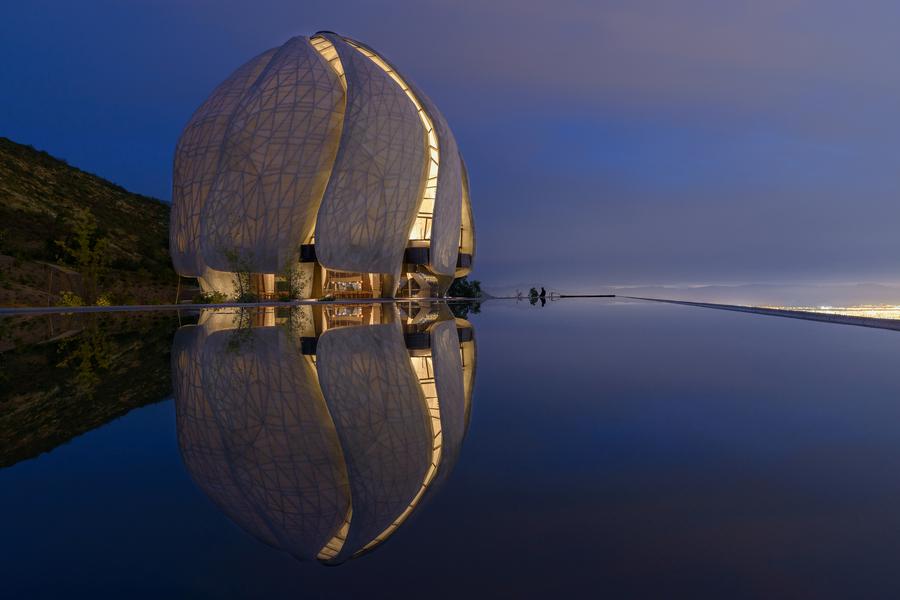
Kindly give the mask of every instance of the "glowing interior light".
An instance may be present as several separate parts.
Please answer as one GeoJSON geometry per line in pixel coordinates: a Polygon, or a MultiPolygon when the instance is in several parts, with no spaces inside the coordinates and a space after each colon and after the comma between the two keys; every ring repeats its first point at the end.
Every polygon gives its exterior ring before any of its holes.
{"type": "Polygon", "coordinates": [[[420,201],[417,216],[409,235],[409,240],[430,240],[436,195],[439,166],[439,142],[432,121],[415,95],[407,84],[389,64],[376,54],[367,48],[347,39],[350,45],[367,57],[392,78],[405,93],[416,108],[426,134],[428,149],[428,165],[423,196],[420,201]]]}
{"type": "Polygon", "coordinates": [[[334,536],[320,551],[316,557],[320,560],[330,560],[337,556],[340,552],[346,540],[349,530],[352,517],[352,506],[349,506],[343,522],[337,533],[334,536]]]}
{"type": "Polygon", "coordinates": [[[365,551],[379,544],[392,535],[408,517],[412,513],[436,475],[442,454],[442,431],[439,404],[434,376],[432,355],[409,357],[422,389],[429,412],[432,437],[432,453],[431,462],[418,491],[401,514],[383,531],[359,551],[357,554],[365,551]]]}
{"type": "Polygon", "coordinates": [[[328,63],[337,75],[344,90],[347,89],[346,79],[343,67],[337,52],[332,43],[322,36],[316,36],[310,39],[310,42],[313,47],[328,63]]]}

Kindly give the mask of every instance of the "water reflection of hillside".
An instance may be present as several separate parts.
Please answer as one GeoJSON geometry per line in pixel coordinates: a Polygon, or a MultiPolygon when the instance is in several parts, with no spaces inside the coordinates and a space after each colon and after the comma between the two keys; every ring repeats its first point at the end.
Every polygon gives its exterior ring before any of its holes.
{"type": "Polygon", "coordinates": [[[58,314],[0,319],[0,440],[0,468],[34,457],[125,414],[135,408],[167,398],[171,391],[169,356],[172,336],[178,326],[178,317],[170,313],[135,314],[114,313],[69,315],[58,314]]]}
{"type": "Polygon", "coordinates": [[[179,444],[186,467],[196,483],[234,522],[257,538],[300,559],[338,563],[371,550],[392,536],[448,474],[458,455],[469,420],[475,363],[475,345],[470,322],[454,317],[445,304],[398,304],[338,305],[203,312],[197,325],[182,327],[175,336],[172,357],[179,444]]]}

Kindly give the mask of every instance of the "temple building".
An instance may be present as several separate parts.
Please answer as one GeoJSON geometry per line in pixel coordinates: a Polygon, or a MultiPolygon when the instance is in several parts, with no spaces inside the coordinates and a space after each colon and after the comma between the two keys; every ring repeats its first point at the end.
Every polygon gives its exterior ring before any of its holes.
{"type": "Polygon", "coordinates": [[[299,36],[250,60],[221,83],[191,117],[178,142],[174,160],[170,245],[175,270],[182,276],[197,277],[204,292],[218,292],[234,298],[246,291],[264,299],[282,296],[309,298],[435,297],[444,295],[454,279],[470,272],[476,248],[466,169],[450,127],[430,99],[380,54],[360,42],[326,31],[309,37],[299,36]]]}
{"type": "Polygon", "coordinates": [[[229,518],[254,537],[297,558],[335,564],[371,551],[391,537],[446,477],[456,461],[469,423],[475,368],[475,342],[470,322],[453,316],[445,304],[369,304],[239,309],[228,312],[204,310],[196,324],[180,327],[173,342],[172,367],[178,441],[183,460],[192,479],[229,518]]]}

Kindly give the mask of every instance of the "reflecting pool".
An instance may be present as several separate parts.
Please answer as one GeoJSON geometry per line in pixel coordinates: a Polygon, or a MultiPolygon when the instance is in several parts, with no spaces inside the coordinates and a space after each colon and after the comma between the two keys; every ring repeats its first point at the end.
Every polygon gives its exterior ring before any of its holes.
{"type": "Polygon", "coordinates": [[[438,303],[334,304],[281,308],[7,317],[0,321],[0,573],[5,597],[186,597],[625,597],[892,596],[900,592],[896,566],[900,544],[900,332],[649,302],[598,299],[551,301],[545,305],[492,300],[475,309],[438,303]]]}
{"type": "Polygon", "coordinates": [[[446,304],[413,305],[370,304],[358,305],[303,306],[279,311],[274,308],[201,312],[197,324],[179,327],[173,344],[172,371],[178,443],[186,469],[199,488],[239,527],[272,547],[285,550],[298,559],[336,564],[373,550],[390,538],[450,471],[458,455],[469,419],[476,349],[470,322],[455,318],[446,304]]]}

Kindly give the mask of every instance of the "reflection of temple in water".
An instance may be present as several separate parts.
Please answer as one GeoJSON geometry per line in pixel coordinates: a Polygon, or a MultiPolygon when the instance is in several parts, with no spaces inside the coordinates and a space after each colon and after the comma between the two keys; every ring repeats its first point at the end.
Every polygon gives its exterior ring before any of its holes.
{"type": "Polygon", "coordinates": [[[475,346],[471,324],[454,318],[445,304],[400,304],[326,305],[203,312],[197,325],[183,326],[175,336],[172,358],[179,444],[186,467],[196,483],[234,522],[257,538],[300,559],[337,563],[364,553],[388,539],[454,465],[467,427],[474,379],[475,346]]]}

